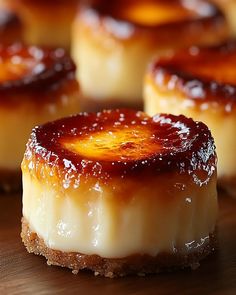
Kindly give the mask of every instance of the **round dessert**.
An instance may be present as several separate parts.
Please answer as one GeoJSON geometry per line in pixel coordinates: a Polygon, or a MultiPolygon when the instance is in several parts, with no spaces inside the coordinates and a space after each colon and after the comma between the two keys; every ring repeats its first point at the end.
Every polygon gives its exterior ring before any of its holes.
{"type": "Polygon", "coordinates": [[[160,56],[171,52],[177,48],[198,44],[214,44],[224,40],[228,34],[228,30],[224,16],[214,5],[206,1],[183,1],[179,0],[163,1],[146,0],[114,1],[103,0],[97,1],[92,5],[81,7],[73,27],[72,38],[72,55],[77,65],[79,65],[77,75],[84,98],[82,109],[87,110],[99,110],[104,107],[124,107],[142,108],[142,81],[147,64],[154,55],[160,56]]]}
{"type": "Polygon", "coordinates": [[[168,112],[176,115],[183,114],[205,123],[209,126],[215,140],[218,158],[218,171],[219,185],[229,191],[232,195],[236,195],[236,142],[233,135],[235,131],[236,121],[236,41],[231,41],[223,45],[209,48],[201,48],[193,47],[188,50],[184,50],[174,55],[170,58],[156,60],[150,67],[146,76],[144,90],[145,109],[147,113],[151,115],[157,112],[168,112]]]}
{"type": "Polygon", "coordinates": [[[103,275],[108,277],[121,276],[134,273],[145,274],[187,267],[195,268],[201,260],[215,249],[215,227],[217,215],[216,170],[216,157],[213,139],[208,129],[204,124],[182,116],[158,115],[152,118],[143,113],[130,110],[114,110],[97,113],[82,113],[37,127],[32,131],[22,163],[23,181],[23,202],[22,239],[28,251],[45,256],[49,264],[71,268],[75,274],[82,269],[90,269],[97,275],[103,275]]]}
{"type": "Polygon", "coordinates": [[[235,36],[236,36],[236,1],[234,0],[214,0],[214,1],[222,10],[225,14],[229,23],[231,30],[231,34],[235,36]]]}
{"type": "Polygon", "coordinates": [[[10,0],[13,4],[18,12],[21,18],[24,25],[24,40],[27,44],[31,45],[35,45],[55,47],[62,47],[66,49],[70,49],[71,37],[71,26],[75,16],[79,0],[71,0],[67,1],[63,0],[55,0],[51,1],[41,0],[10,0]]]}
{"type": "Polygon", "coordinates": [[[8,44],[10,44],[17,41],[17,42],[22,41],[23,36],[22,35],[22,23],[20,19],[12,7],[4,3],[0,3],[0,39],[1,43],[8,44]]]}
{"type": "Polygon", "coordinates": [[[35,125],[60,118],[79,111],[79,91],[78,84],[75,78],[75,66],[70,57],[61,49],[53,50],[40,48],[33,46],[28,47],[20,44],[16,44],[9,46],[0,46],[0,134],[1,138],[0,145],[0,189],[9,190],[17,188],[21,182],[20,177],[20,166],[25,148],[25,145],[32,129],[35,125]]]}

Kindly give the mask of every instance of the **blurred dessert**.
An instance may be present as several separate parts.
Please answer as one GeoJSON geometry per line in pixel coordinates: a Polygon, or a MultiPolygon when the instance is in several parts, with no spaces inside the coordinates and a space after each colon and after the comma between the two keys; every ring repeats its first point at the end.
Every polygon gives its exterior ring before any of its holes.
{"type": "Polygon", "coordinates": [[[75,66],[70,57],[66,55],[63,49],[51,50],[32,46],[28,47],[18,44],[8,46],[0,46],[0,134],[1,138],[0,145],[0,188],[6,190],[11,190],[17,188],[20,182],[20,164],[22,160],[25,146],[31,130],[35,125],[41,123],[68,115],[79,111],[79,93],[78,84],[75,78],[75,66]]]}
{"type": "Polygon", "coordinates": [[[225,14],[229,23],[231,30],[231,34],[234,36],[236,36],[236,0],[214,0],[214,1],[222,10],[225,14]]]}
{"type": "Polygon", "coordinates": [[[203,122],[209,126],[215,140],[218,158],[218,176],[220,186],[228,190],[231,194],[236,195],[236,142],[234,139],[234,135],[236,123],[236,41],[230,41],[220,46],[205,48],[192,47],[188,50],[183,50],[169,58],[158,59],[152,63],[146,75],[144,89],[145,111],[151,115],[157,112],[168,112],[176,115],[183,114],[187,116],[203,122]]]}
{"type": "Polygon", "coordinates": [[[216,170],[216,157],[213,139],[208,129],[204,124],[185,117],[161,114],[152,118],[143,113],[129,110],[114,110],[97,113],[82,113],[37,127],[32,131],[22,164],[23,180],[23,202],[22,239],[28,251],[36,254],[45,256],[49,264],[71,268],[75,274],[82,269],[90,269],[97,275],[103,275],[108,277],[121,276],[134,273],[141,274],[153,273],[187,267],[195,268],[203,258],[213,251],[215,246],[215,238],[214,234],[217,215],[216,170]]]}
{"type": "Polygon", "coordinates": [[[82,91],[85,97],[83,104],[84,110],[98,109],[110,107],[125,106],[137,108],[142,108],[142,84],[144,72],[147,64],[154,55],[160,56],[169,54],[175,49],[195,44],[214,44],[224,40],[228,34],[228,30],[224,16],[215,6],[207,1],[183,1],[179,0],[163,1],[145,0],[113,1],[103,0],[81,7],[74,24],[72,35],[72,55],[78,67],[77,75],[80,82],[82,91]]]}
{"type": "Polygon", "coordinates": [[[21,18],[24,25],[24,39],[27,44],[32,45],[36,45],[54,47],[62,47],[66,49],[70,49],[71,35],[71,25],[74,19],[78,5],[79,0],[70,0],[68,1],[62,0],[11,0],[10,1],[15,7],[18,13],[21,18]]]}
{"type": "Polygon", "coordinates": [[[22,23],[17,13],[10,5],[5,2],[1,1],[0,4],[0,42],[6,44],[10,44],[17,41],[18,42],[22,41],[23,37],[23,34],[22,30],[23,28],[22,23]]]}

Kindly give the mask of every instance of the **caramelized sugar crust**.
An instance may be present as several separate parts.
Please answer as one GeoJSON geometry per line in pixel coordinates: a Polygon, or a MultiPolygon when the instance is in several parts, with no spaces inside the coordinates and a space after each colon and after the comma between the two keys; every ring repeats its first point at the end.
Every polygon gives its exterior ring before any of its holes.
{"type": "MultiPolygon", "coordinates": [[[[2,103],[9,103],[21,94],[32,94],[35,98],[38,97],[40,102],[49,95],[42,95],[52,90],[55,92],[63,84],[67,84],[71,80],[70,86],[74,89],[78,87],[77,83],[73,82],[75,74],[75,66],[72,60],[63,49],[50,49],[33,46],[27,46],[18,43],[8,46],[0,45],[0,92],[1,96],[0,101],[2,103]]],[[[25,98],[30,97],[26,95],[25,98]]]]}
{"type": "Polygon", "coordinates": [[[93,27],[99,27],[108,32],[116,38],[126,40],[134,36],[141,34],[150,34],[150,38],[156,38],[152,41],[162,40],[162,42],[172,41],[172,33],[176,36],[183,35],[189,33],[187,38],[193,38],[192,33],[196,36],[198,31],[202,33],[204,29],[212,27],[221,28],[224,36],[227,30],[224,16],[220,10],[214,5],[206,1],[191,1],[172,0],[168,1],[156,0],[132,0],[128,1],[124,0],[118,1],[98,0],[93,2],[89,6],[81,10],[83,20],[93,27]],[[193,27],[188,28],[189,24],[193,27]]]}
{"type": "Polygon", "coordinates": [[[196,122],[183,116],[165,115],[157,115],[152,118],[143,113],[129,110],[110,110],[97,113],[81,113],[77,115],[56,121],[37,127],[32,131],[21,169],[29,169],[33,175],[42,177],[42,173],[57,175],[62,180],[69,180],[72,185],[81,177],[88,180],[92,178],[100,179],[105,182],[117,176],[123,178],[135,176],[147,177],[168,171],[193,175],[194,182],[199,185],[208,181],[216,169],[216,157],[213,139],[207,127],[202,122],[196,122]],[[49,172],[45,172],[44,167],[48,167],[49,172]]]}
{"type": "Polygon", "coordinates": [[[219,46],[209,47],[193,47],[187,50],[183,50],[173,55],[172,57],[159,59],[150,66],[148,74],[155,83],[157,85],[162,88],[170,90],[176,89],[182,92],[197,103],[202,104],[210,101],[214,101],[225,106],[225,111],[230,112],[236,105],[236,41],[231,40],[219,46]]]}

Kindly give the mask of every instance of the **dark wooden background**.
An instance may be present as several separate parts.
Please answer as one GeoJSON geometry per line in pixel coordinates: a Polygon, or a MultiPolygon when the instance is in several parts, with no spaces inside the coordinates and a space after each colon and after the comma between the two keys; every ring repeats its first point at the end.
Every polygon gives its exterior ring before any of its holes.
{"type": "Polygon", "coordinates": [[[169,294],[193,294],[236,295],[236,201],[222,194],[220,196],[220,213],[218,227],[219,245],[219,249],[216,254],[211,256],[202,263],[200,268],[194,271],[187,270],[174,273],[156,275],[145,277],[131,277],[116,279],[112,279],[97,277],[88,272],[82,272],[77,275],[73,275],[69,270],[51,266],[47,266],[45,259],[26,252],[20,238],[21,195],[0,195],[0,295],[17,294],[84,294],[88,295],[93,294],[100,295],[133,294],[137,295],[146,294],[156,294],[160,295],[169,294]]]}

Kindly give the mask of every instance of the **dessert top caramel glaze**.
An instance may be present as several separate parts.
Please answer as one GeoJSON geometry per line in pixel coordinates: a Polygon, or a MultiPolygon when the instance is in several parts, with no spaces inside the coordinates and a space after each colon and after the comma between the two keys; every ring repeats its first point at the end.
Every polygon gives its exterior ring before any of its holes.
{"type": "MultiPolygon", "coordinates": [[[[75,66],[73,62],[63,49],[49,49],[33,46],[27,46],[17,43],[9,46],[0,45],[0,103],[8,103],[15,98],[14,94],[20,95],[18,94],[33,93],[35,98],[40,94],[45,93],[51,89],[56,90],[62,81],[74,79],[75,66]]],[[[39,98],[40,102],[46,96],[42,95],[39,98]]],[[[29,96],[25,96],[26,99],[29,96]]]]}
{"type": "MultiPolygon", "coordinates": [[[[173,34],[177,33],[182,36],[187,33],[195,35],[203,31],[203,27],[215,26],[219,28],[221,25],[225,30],[225,22],[223,14],[215,5],[203,0],[198,1],[172,0],[168,1],[156,0],[123,0],[119,1],[99,0],[94,2],[90,6],[86,6],[81,9],[81,15],[83,20],[90,26],[98,29],[99,27],[118,39],[127,40],[137,35],[148,34],[153,38],[155,37],[155,41],[160,40],[168,42],[174,42],[178,43],[178,38],[175,40],[171,39],[173,34]]],[[[193,38],[193,35],[189,35],[185,38],[193,38]]]]}
{"type": "Polygon", "coordinates": [[[162,88],[177,89],[184,93],[197,104],[202,104],[206,105],[207,102],[223,105],[225,112],[230,112],[236,105],[236,41],[232,41],[232,40],[222,45],[211,47],[192,47],[187,50],[182,50],[171,57],[159,59],[150,66],[149,73],[153,78],[155,84],[162,88]]]}
{"type": "Polygon", "coordinates": [[[127,177],[152,177],[160,173],[171,172],[192,175],[194,181],[198,186],[208,182],[216,168],[216,157],[213,139],[206,125],[200,122],[196,122],[183,116],[166,115],[162,114],[150,117],[143,113],[130,110],[109,110],[98,113],[81,113],[77,115],[48,123],[33,129],[27,148],[22,166],[22,170],[27,169],[42,178],[48,166],[49,171],[47,175],[58,176],[63,182],[66,178],[68,184],[78,185],[82,176],[86,180],[93,178],[106,182],[116,177],[123,179],[127,177]]]}

